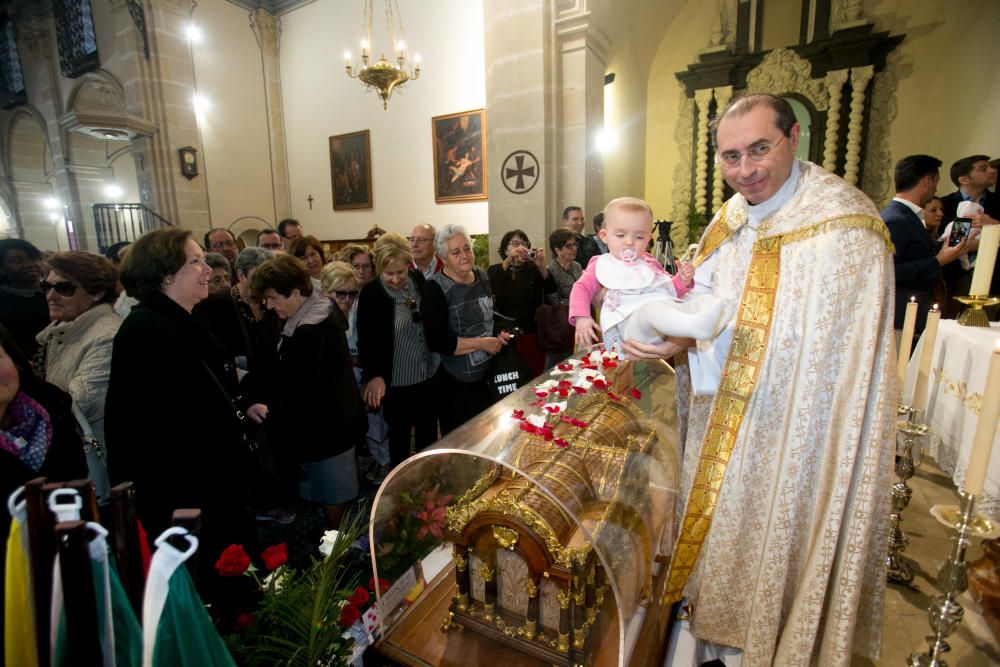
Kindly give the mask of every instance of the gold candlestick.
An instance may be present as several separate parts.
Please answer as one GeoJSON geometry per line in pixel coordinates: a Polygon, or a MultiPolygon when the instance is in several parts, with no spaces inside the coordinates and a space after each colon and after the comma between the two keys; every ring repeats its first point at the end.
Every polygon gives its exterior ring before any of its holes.
{"type": "Polygon", "coordinates": [[[986,327],[990,326],[989,319],[984,309],[986,307],[1000,304],[1000,297],[984,295],[970,295],[966,296],[957,296],[953,297],[961,303],[967,306],[957,320],[958,324],[965,326],[986,327]]]}

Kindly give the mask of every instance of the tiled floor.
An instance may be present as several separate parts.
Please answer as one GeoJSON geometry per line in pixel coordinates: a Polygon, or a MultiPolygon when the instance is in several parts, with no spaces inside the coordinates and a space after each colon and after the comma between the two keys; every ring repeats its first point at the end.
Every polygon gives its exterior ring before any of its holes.
{"type": "MultiPolygon", "coordinates": [[[[909,484],[913,491],[911,502],[903,514],[902,529],[911,540],[904,554],[914,564],[916,592],[891,583],[888,587],[884,617],[884,633],[882,657],[875,663],[859,658],[854,659],[851,667],[866,667],[873,664],[881,666],[904,666],[910,653],[916,649],[926,653],[927,647],[925,639],[931,632],[926,610],[932,597],[943,593],[937,585],[937,574],[951,553],[951,532],[931,516],[929,510],[934,504],[958,504],[958,497],[951,479],[928,459],[924,461],[909,484]]],[[[1000,647],[967,592],[958,598],[965,611],[963,622],[948,639],[953,649],[943,657],[951,667],[974,667],[1000,664],[1000,647]]],[[[967,561],[974,561],[982,555],[978,540],[974,540],[972,547],[967,552],[967,561]]]]}

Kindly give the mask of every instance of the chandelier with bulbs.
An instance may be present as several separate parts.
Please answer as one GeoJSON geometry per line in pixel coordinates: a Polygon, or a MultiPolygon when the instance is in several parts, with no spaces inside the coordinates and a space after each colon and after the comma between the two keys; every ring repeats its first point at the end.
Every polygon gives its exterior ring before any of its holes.
{"type": "Polygon", "coordinates": [[[372,30],[373,0],[365,0],[364,11],[364,21],[365,37],[360,44],[360,66],[355,68],[350,52],[345,53],[346,64],[345,69],[348,76],[359,79],[366,86],[376,91],[383,102],[383,108],[387,110],[387,103],[394,90],[404,85],[408,81],[418,79],[420,74],[419,55],[413,59],[414,67],[408,65],[408,56],[402,22],[397,0],[385,0],[386,23],[390,40],[394,48],[394,63],[387,60],[383,53],[377,62],[372,63],[372,30]],[[398,18],[398,40],[396,28],[398,18]]]}

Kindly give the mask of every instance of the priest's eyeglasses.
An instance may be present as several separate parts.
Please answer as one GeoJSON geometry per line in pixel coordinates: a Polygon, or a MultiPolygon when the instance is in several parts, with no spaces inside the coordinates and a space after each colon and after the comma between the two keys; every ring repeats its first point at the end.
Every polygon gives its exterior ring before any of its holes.
{"type": "Polygon", "coordinates": [[[731,151],[726,151],[717,155],[717,162],[728,168],[736,168],[741,162],[743,157],[747,156],[754,162],[760,162],[766,159],[769,155],[772,149],[780,144],[786,137],[782,136],[779,140],[773,143],[767,142],[754,145],[747,152],[731,151]]]}

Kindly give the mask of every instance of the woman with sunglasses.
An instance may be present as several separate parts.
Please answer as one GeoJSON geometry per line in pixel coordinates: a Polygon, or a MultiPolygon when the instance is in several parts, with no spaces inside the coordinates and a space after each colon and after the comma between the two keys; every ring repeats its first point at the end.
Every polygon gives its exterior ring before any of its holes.
{"type": "Polygon", "coordinates": [[[356,324],[357,311],[356,306],[360,288],[361,280],[358,274],[351,265],[343,261],[333,261],[324,266],[320,278],[322,292],[339,309],[346,319],[348,324],[347,334],[348,346],[351,355],[356,377],[356,383],[361,384],[361,371],[358,359],[358,338],[356,324]]]}
{"type": "Polygon", "coordinates": [[[109,381],[113,342],[122,322],[112,308],[117,296],[118,271],[111,261],[102,256],[83,251],[70,251],[53,254],[49,261],[50,270],[42,285],[52,323],[36,336],[39,347],[34,359],[35,374],[68,392],[100,445],[104,446],[104,417],[105,399],[109,381]]]}
{"type": "Polygon", "coordinates": [[[408,269],[413,257],[405,238],[396,234],[387,234],[378,240],[374,254],[376,279],[363,288],[358,309],[359,350],[365,383],[363,397],[370,408],[383,408],[388,430],[391,466],[396,466],[409,456],[412,431],[417,452],[435,441],[437,433],[436,414],[432,381],[440,360],[428,347],[421,314],[421,293],[425,280],[421,271],[408,269]]]}

